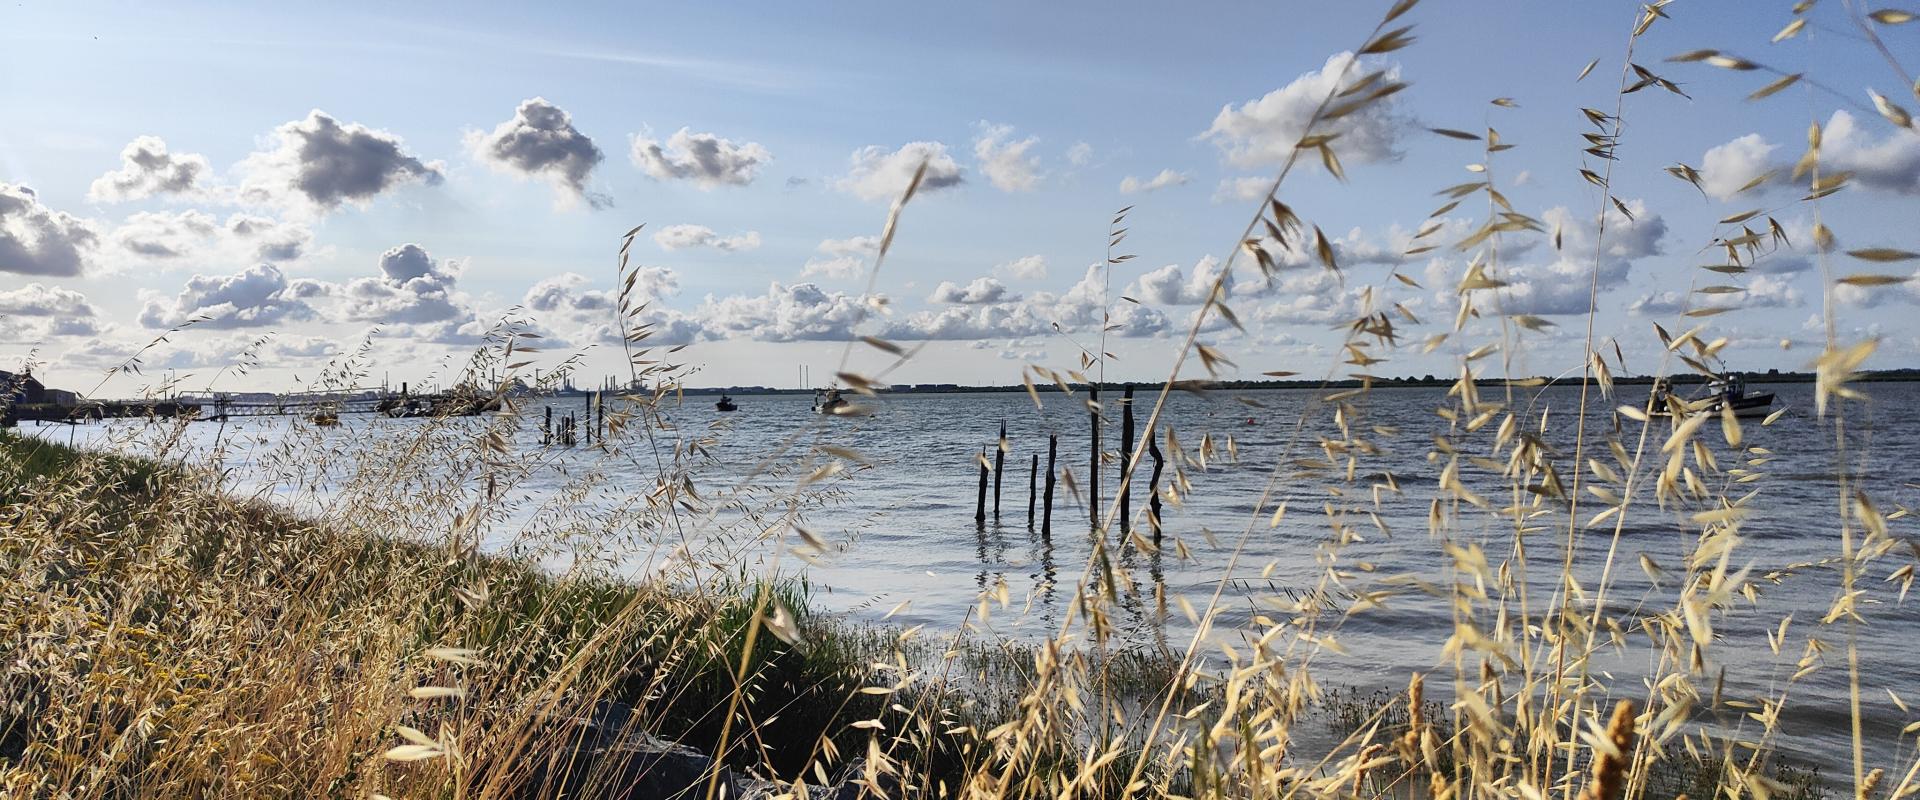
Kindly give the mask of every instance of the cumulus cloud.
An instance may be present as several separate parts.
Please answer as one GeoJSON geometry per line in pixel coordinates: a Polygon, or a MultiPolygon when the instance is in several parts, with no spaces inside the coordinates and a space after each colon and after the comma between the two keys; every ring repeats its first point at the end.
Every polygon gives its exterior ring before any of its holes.
{"type": "Polygon", "coordinates": [[[1093,148],[1088,143],[1081,141],[1073,144],[1066,152],[1066,157],[1069,163],[1077,167],[1087,166],[1093,160],[1094,154],[1093,148]]]}
{"type": "Polygon", "coordinates": [[[354,321],[401,324],[415,324],[441,322],[468,315],[469,311],[455,296],[455,285],[460,266],[457,262],[442,262],[433,258],[424,248],[412,243],[395,247],[383,253],[378,263],[380,276],[356,278],[339,289],[343,316],[354,321]]]}
{"type": "Polygon", "coordinates": [[[709,247],[726,252],[736,252],[756,249],[762,244],[759,232],[750,231],[732,236],[721,237],[710,227],[688,224],[667,226],[654,234],[653,239],[657,245],[666,250],[677,250],[701,247],[709,247]]]}
{"type": "Polygon", "coordinates": [[[1717,200],[1728,200],[1750,183],[1770,171],[1772,155],[1778,146],[1769,143],[1758,133],[1744,136],[1707,150],[1703,157],[1700,173],[1702,191],[1717,200]]]}
{"type": "Polygon", "coordinates": [[[723,337],[742,336],[760,341],[779,342],[814,340],[839,340],[849,338],[864,315],[864,304],[860,298],[843,292],[828,292],[809,282],[788,286],[774,281],[763,295],[708,297],[695,314],[713,334],[723,337]]]}
{"type": "Polygon", "coordinates": [[[919,191],[929,192],[956,186],[963,182],[962,170],[940,142],[917,141],[909,143],[896,150],[871,145],[855,151],[850,158],[851,169],[847,175],[837,181],[836,187],[866,200],[892,200],[902,195],[923,161],[927,167],[919,191]]]}
{"type": "Polygon", "coordinates": [[[801,278],[818,277],[839,280],[848,280],[859,276],[866,265],[868,257],[878,251],[879,239],[874,236],[857,236],[846,239],[828,239],[821,242],[817,248],[822,257],[810,258],[801,272],[801,278]]]}
{"type": "MultiPolygon", "coordinates": [[[[1212,141],[1232,165],[1243,167],[1267,166],[1284,162],[1302,137],[1314,109],[1331,93],[1373,71],[1382,71],[1381,83],[1399,80],[1400,70],[1396,64],[1368,59],[1354,65],[1354,53],[1344,52],[1331,56],[1320,70],[1306,73],[1287,85],[1239,106],[1225,105],[1202,137],[1212,141]]],[[[1389,97],[1331,122],[1322,123],[1317,132],[1339,134],[1330,146],[1348,164],[1387,161],[1398,157],[1396,145],[1407,123],[1397,110],[1398,97],[1389,97]]]]}
{"type": "Polygon", "coordinates": [[[1684,292],[1668,290],[1643,295],[1628,306],[1629,313],[1642,316],[1670,316],[1679,314],[1691,309],[1716,308],[1736,309],[1751,308],[1795,308],[1804,304],[1804,294],[1786,280],[1768,275],[1760,275],[1751,280],[1741,293],[1702,294],[1690,300],[1684,292]]]}
{"type": "Polygon", "coordinates": [[[1047,262],[1044,256],[1035,254],[1026,256],[994,266],[994,273],[1003,278],[1015,280],[1044,280],[1047,275],[1047,262]]]}
{"type": "Polygon", "coordinates": [[[929,303],[976,305],[1018,300],[1018,295],[1011,294],[1003,283],[993,277],[980,277],[963,286],[950,281],[942,281],[928,298],[929,303]]]}
{"type": "Polygon", "coordinates": [[[694,133],[684,126],[662,143],[649,137],[635,135],[631,144],[631,160],[653,179],[664,181],[687,180],[704,189],[727,185],[747,186],[756,178],[761,168],[773,155],[758,143],[737,143],[712,133],[694,133]]]}
{"type": "Polygon", "coordinates": [[[1869,188],[1909,195],[1920,194],[1920,135],[1908,129],[1894,129],[1886,137],[1877,139],[1864,129],[1852,114],[1843,110],[1834,112],[1823,131],[1821,157],[1826,171],[1851,171],[1855,173],[1855,181],[1869,188]]]}
{"type": "Polygon", "coordinates": [[[444,180],[442,164],[425,162],[405,150],[403,141],[396,135],[355,123],[344,124],[317,108],[303,119],[282,124],[273,131],[274,149],[251,154],[238,166],[242,177],[239,198],[249,204],[278,205],[305,212],[328,212],[346,204],[364,204],[385,192],[416,183],[434,185],[444,180]]]}
{"type": "MultiPolygon", "coordinates": [[[[1220,277],[1221,268],[1218,261],[1210,256],[1201,259],[1189,273],[1184,273],[1178,264],[1170,264],[1144,274],[1136,280],[1135,296],[1142,301],[1161,305],[1198,305],[1207,301],[1213,285],[1220,277]]],[[[1232,279],[1230,275],[1224,288],[1229,292],[1232,288],[1232,279]]]]}
{"type": "Polygon", "coordinates": [[[56,337],[94,336],[101,332],[96,310],[80,292],[35,282],[14,290],[0,292],[0,336],[18,342],[42,341],[56,337]]]}
{"type": "Polygon", "coordinates": [[[87,198],[97,202],[114,202],[135,200],[162,194],[186,195],[199,191],[201,179],[212,171],[208,160],[202,155],[170,153],[165,142],[158,137],[143,135],[135,139],[121,151],[121,168],[103,175],[92,182],[87,198]]]}
{"type": "Polygon", "coordinates": [[[291,261],[303,256],[314,234],[307,226],[244,213],[231,215],[224,224],[207,213],[196,210],[177,212],[138,212],[130,216],[109,235],[119,252],[141,260],[158,261],[291,261]]]}
{"type": "Polygon", "coordinates": [[[305,298],[314,295],[312,283],[289,280],[278,266],[262,264],[232,275],[195,275],[175,298],[149,297],[140,316],[141,323],[150,328],[167,328],[202,318],[197,326],[220,329],[270,326],[284,322],[311,319],[315,314],[305,298]]]}
{"type": "Polygon", "coordinates": [[[1188,183],[1191,179],[1188,174],[1170,169],[1164,169],[1150,179],[1141,179],[1130,175],[1123,178],[1119,187],[1120,193],[1127,194],[1155,191],[1188,183]]]}
{"type": "Polygon", "coordinates": [[[1031,191],[1039,184],[1039,158],[1027,156],[1028,152],[1039,140],[1035,136],[1013,141],[1013,127],[1006,125],[996,125],[980,122],[981,134],[974,140],[974,153],[982,171],[994,187],[1006,192],[1031,191]]]}
{"type": "MultiPolygon", "coordinates": [[[[541,280],[528,290],[521,304],[537,314],[542,322],[554,328],[567,340],[579,344],[618,344],[626,334],[615,317],[618,296],[613,290],[589,288],[591,281],[584,276],[570,272],[541,280]]],[[[677,293],[679,286],[678,275],[670,269],[659,267],[641,267],[636,272],[632,298],[644,306],[627,319],[627,324],[647,331],[644,345],[680,345],[706,338],[703,326],[691,316],[658,306],[658,300],[677,293]]]]}
{"type": "Polygon", "coordinates": [[[79,275],[89,264],[100,237],[94,223],[64,212],[55,211],[42,204],[32,189],[22,185],[0,183],[0,271],[31,275],[70,277],[79,275]]]}
{"type": "Polygon", "coordinates": [[[499,124],[490,133],[472,132],[467,143],[477,158],[496,170],[523,177],[545,179],[554,186],[559,200],[564,206],[585,198],[593,208],[607,207],[611,202],[606,196],[588,193],[586,186],[592,171],[605,157],[594,141],[575,127],[569,114],[540,96],[521,102],[513,118],[499,124]]]}
{"type": "MultiPolygon", "coordinates": [[[[1541,215],[1549,228],[1561,231],[1563,246],[1556,260],[1545,264],[1523,264],[1489,277],[1508,282],[1507,287],[1480,290],[1476,301],[1483,308],[1497,309],[1508,314],[1526,314],[1543,316],[1585,314],[1595,288],[1601,295],[1627,284],[1634,261],[1660,253],[1668,227],[1663,218],[1647,208],[1643,200],[1626,202],[1631,218],[1608,206],[1604,239],[1599,239],[1598,217],[1578,217],[1563,206],[1551,209],[1541,215]],[[1597,275],[1593,261],[1597,242],[1601,243],[1597,275]]],[[[1428,286],[1448,295],[1460,274],[1435,274],[1444,263],[1437,261],[1429,265],[1428,286]]]]}

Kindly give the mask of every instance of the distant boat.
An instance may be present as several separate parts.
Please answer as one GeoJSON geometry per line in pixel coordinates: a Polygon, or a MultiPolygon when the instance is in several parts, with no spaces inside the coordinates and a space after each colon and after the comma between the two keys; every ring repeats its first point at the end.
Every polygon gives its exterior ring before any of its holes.
{"type": "MultiPolygon", "coordinates": [[[[1709,393],[1701,397],[1679,401],[1683,416],[1699,413],[1720,414],[1723,408],[1730,408],[1734,416],[1744,418],[1765,416],[1772,413],[1775,396],[1774,392],[1748,391],[1743,376],[1733,373],[1715,379],[1707,384],[1709,393]]],[[[1674,404],[1670,402],[1671,392],[1665,385],[1657,385],[1653,392],[1652,413],[1657,416],[1673,416],[1674,404]]]]}
{"type": "Polygon", "coordinates": [[[815,413],[825,415],[835,415],[844,414],[851,410],[851,403],[842,397],[838,389],[829,389],[822,392],[816,391],[814,403],[812,409],[815,413]]]}
{"type": "Polygon", "coordinates": [[[729,396],[723,395],[720,400],[715,403],[716,410],[722,412],[731,412],[737,410],[738,407],[729,396]]]}

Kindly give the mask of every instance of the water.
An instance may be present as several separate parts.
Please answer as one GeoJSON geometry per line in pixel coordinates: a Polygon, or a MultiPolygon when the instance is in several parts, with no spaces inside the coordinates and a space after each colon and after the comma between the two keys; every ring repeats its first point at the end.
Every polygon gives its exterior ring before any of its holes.
{"type": "MultiPolygon", "coordinates": [[[[1056,633],[1093,549],[1088,513],[1063,483],[1056,491],[1052,536],[1027,519],[1029,464],[1037,452],[1044,471],[1047,435],[1059,435],[1059,463],[1086,492],[1089,421],[1080,399],[1048,393],[1040,410],[1025,393],[892,395],[862,418],[820,418],[804,395],[741,396],[732,415],[712,410],[712,398],[694,397],[673,411],[666,444],[709,436],[714,463],[698,472],[703,495],[751,484],[760,499],[790,495],[797,474],[767,475],[766,460],[776,444],[829,445],[861,452],[874,463],[826,481],[827,497],[800,510],[800,524],[834,546],[810,565],[770,541],[737,551],[744,569],[804,572],[820,607],[858,618],[953,632],[986,593],[1004,584],[1011,603],[980,625],[991,635],[1030,639],[1056,633]],[[1002,421],[1009,441],[999,517],[976,525],[977,456],[992,447],[1002,421]]],[[[1337,571],[1342,590],[1389,593],[1382,608],[1348,616],[1332,630],[1348,655],[1320,652],[1312,668],[1322,682],[1399,689],[1410,671],[1453,671],[1441,648],[1454,629],[1447,601],[1421,592],[1409,580],[1446,585],[1446,559],[1427,526],[1440,468],[1432,436],[1448,428],[1434,410],[1448,404],[1444,389],[1390,387],[1363,397],[1357,426],[1380,450],[1360,459],[1351,483],[1339,472],[1303,476],[1298,460],[1327,458],[1318,442],[1337,436],[1330,413],[1307,389],[1171,396],[1164,415],[1191,456],[1210,435],[1215,451],[1207,466],[1183,465],[1192,488],[1186,503],[1164,509],[1166,548],[1156,554],[1117,549],[1125,580],[1117,633],[1123,646],[1183,650],[1194,632],[1175,597],[1201,608],[1220,589],[1219,639],[1231,642],[1274,606],[1337,571]],[[1344,508],[1348,545],[1329,556],[1330,508],[1344,508]],[[1281,525],[1267,525],[1276,502],[1291,508],[1281,525]]],[[[1757,565],[1755,574],[1807,564],[1761,586],[1758,608],[1744,602],[1716,614],[1712,668],[1724,667],[1727,699],[1776,694],[1795,671],[1810,634],[1828,645],[1821,668],[1794,684],[1782,719],[1780,748],[1837,775],[1848,772],[1846,626],[1818,624],[1840,589],[1835,429],[1813,417],[1811,385],[1766,385],[1790,411],[1772,426],[1746,421],[1747,442],[1773,451],[1764,480],[1724,488],[1733,497],[1758,489],[1731,566],[1757,565]],[[1768,651],[1765,634],[1791,613],[1794,621],[1779,656],[1768,651]]],[[[1904,545],[1871,564],[1860,579],[1867,625],[1859,638],[1867,738],[1878,764],[1889,765],[1909,716],[1893,705],[1886,690],[1920,701],[1920,599],[1903,604],[1887,574],[1914,560],[1904,545]]],[[[1848,455],[1883,513],[1913,499],[1905,469],[1920,452],[1920,384],[1875,384],[1872,405],[1855,409],[1847,423],[1848,455]]],[[[493,544],[588,472],[610,477],[597,493],[570,499],[588,508],[648,489],[652,459],[583,449],[541,448],[537,405],[511,446],[543,462],[516,485],[523,518],[495,521],[493,544]]],[[[1677,578],[1656,590],[1640,565],[1641,554],[1678,576],[1699,533],[1686,508],[1658,509],[1648,485],[1623,529],[1607,601],[1609,614],[1672,606],[1677,578]]],[[[187,439],[202,453],[221,440],[238,475],[288,433],[288,420],[267,419],[193,425],[187,439]]],[[[1527,581],[1535,610],[1550,600],[1568,532],[1565,513],[1545,515],[1526,539],[1532,564],[1527,581]]],[[[1547,418],[1545,443],[1572,464],[1579,388],[1557,387],[1517,396],[1529,419],[1547,418]]],[[[1645,697],[1646,635],[1632,630],[1626,652],[1597,658],[1598,677],[1620,696],[1645,697]]],[[[1450,537],[1481,543],[1496,566],[1512,552],[1511,522],[1463,507],[1450,537]]],[[[349,416],[342,427],[318,432],[351,456],[353,444],[428,422],[349,416]]],[[[1610,523],[1583,531],[1571,559],[1584,585],[1596,586],[1612,540],[1610,523]]],[[[1505,480],[1469,463],[1461,478],[1499,507],[1514,500],[1505,480]]],[[[98,444],[117,438],[110,426],[26,430],[98,444]]],[[[1118,391],[1108,390],[1103,446],[1119,448],[1118,391]]],[[[654,564],[678,539],[663,537],[622,557],[654,564]]],[[[1605,434],[1613,404],[1593,394],[1589,433],[1605,434]]],[[[322,504],[330,489],[323,478],[306,487],[320,501],[274,486],[284,501],[322,504]]],[[[1459,440],[1467,454],[1488,455],[1492,426],[1459,440]]],[[[1712,424],[1705,435],[1724,467],[1741,467],[1712,424]]],[[[1101,469],[1102,502],[1112,499],[1119,466],[1109,461],[1101,469]]],[[[1647,442],[1646,473],[1659,470],[1662,429],[1647,442]]],[[[1133,482],[1134,509],[1143,509],[1148,496],[1144,464],[1133,482]]],[[[1136,402],[1142,431],[1155,394],[1144,390],[1136,402]]],[[[1606,507],[1590,495],[1582,498],[1582,519],[1606,507]]],[[[1733,731],[1754,726],[1729,712],[1719,719],[1733,731]]],[[[556,415],[582,410],[574,399],[556,403],[556,415]]],[[[1911,536],[1911,520],[1896,519],[1895,537],[1911,536]]],[[[1593,438],[1585,455],[1611,460],[1593,438]]],[[[1636,448],[1638,427],[1631,424],[1622,444],[1636,448]]],[[[1622,395],[1637,404],[1645,389],[1626,387],[1622,395]]]]}

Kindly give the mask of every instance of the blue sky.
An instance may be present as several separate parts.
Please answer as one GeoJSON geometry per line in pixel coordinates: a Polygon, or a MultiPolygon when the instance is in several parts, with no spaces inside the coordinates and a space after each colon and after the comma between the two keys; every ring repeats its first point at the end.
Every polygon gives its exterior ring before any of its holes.
{"type": "MultiPolygon", "coordinates": [[[[691,384],[793,384],[796,363],[827,375],[849,334],[933,341],[895,380],[1015,383],[1023,363],[1071,369],[1108,305],[1124,318],[1109,340],[1111,378],[1161,377],[1213,262],[1228,252],[1256,205],[1233,187],[1269,179],[1316,78],[1331,81],[1387,3],[1148,5],[985,3],[961,9],[878,3],[601,5],[439,4],[288,6],[41,4],[0,8],[0,362],[11,368],[31,354],[55,383],[81,388],[175,323],[209,316],[142,357],[148,372],[213,375],[269,333],[258,369],[220,379],[227,388],[289,387],[373,335],[376,374],[418,379],[472,351],[479,334],[516,304],[566,353],[585,348],[590,376],[620,368],[606,330],[619,234],[647,222],[636,248],[661,339],[690,344],[676,356],[700,367],[691,384]],[[863,300],[870,243],[908,166],[929,153],[940,186],[916,198],[877,285],[886,312],[863,300]],[[1128,264],[1094,276],[1113,210],[1133,204],[1128,264]]],[[[1475,179],[1480,146],[1430,134],[1427,127],[1498,131],[1516,147],[1495,157],[1493,180],[1520,212],[1563,229],[1563,254],[1540,236],[1510,240],[1496,270],[1513,288],[1480,304],[1556,323],[1530,340],[1515,369],[1550,374],[1578,368],[1594,220],[1605,198],[1580,177],[1584,106],[1611,110],[1636,3],[1424,2],[1407,16],[1420,40],[1344,75],[1384,69],[1411,87],[1343,124],[1345,185],[1313,166],[1290,177],[1281,197],[1339,244],[1344,269],[1337,277],[1304,258],[1271,288],[1237,277],[1232,305],[1250,330],[1206,332],[1243,370],[1321,373],[1338,360],[1336,323],[1358,311],[1359,292],[1396,268],[1421,284],[1381,294],[1415,312],[1410,341],[1448,330],[1468,256],[1451,248],[1400,258],[1446,186],[1475,179]]],[[[1768,43],[1793,17],[1790,3],[1680,2],[1638,43],[1635,61],[1681,84],[1692,100],[1654,89],[1630,95],[1613,192],[1636,216],[1611,220],[1596,332],[1619,338],[1635,372],[1656,367],[1650,322],[1685,328],[1677,313],[1729,214],[1768,208],[1801,249],[1773,254],[1730,282],[1746,291],[1694,299],[1740,307],[1709,319],[1735,368],[1801,368],[1817,349],[1821,286],[1807,243],[1814,212],[1784,180],[1733,196],[1745,179],[1796,160],[1813,119],[1828,127],[1828,161],[1856,172],[1855,184],[1820,207],[1845,247],[1919,249],[1920,137],[1872,113],[1869,87],[1910,109],[1920,102],[1831,2],[1815,8],[1800,36],[1768,43]],[[1694,48],[1720,48],[1837,89],[1844,97],[1798,86],[1759,103],[1742,99],[1773,76],[1663,60],[1694,48]],[[1710,197],[1662,171],[1677,162],[1707,168],[1710,197]]],[[[1877,366],[1913,366],[1918,293],[1901,285],[1841,297],[1842,333],[1884,338],[1877,366]]],[[[1393,375],[1454,372],[1457,352],[1408,348],[1372,370],[1393,375]]],[[[1478,195],[1444,219],[1445,246],[1485,218],[1478,195]]],[[[1917,24],[1877,28],[1896,55],[1913,54],[1917,24]]],[[[1911,273],[1913,262],[1873,266],[1835,256],[1835,269],[1911,273]]]]}

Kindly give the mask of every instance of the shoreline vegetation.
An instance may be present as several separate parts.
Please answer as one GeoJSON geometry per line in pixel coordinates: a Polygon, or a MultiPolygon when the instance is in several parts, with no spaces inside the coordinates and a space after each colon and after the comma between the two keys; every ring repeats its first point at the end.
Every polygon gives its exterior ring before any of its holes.
{"type": "MultiPolygon", "coordinates": [[[[0,621],[0,790],[11,796],[222,796],[339,796],[350,787],[375,787],[374,796],[579,797],[701,797],[709,781],[726,797],[944,797],[984,766],[981,736],[1028,713],[1033,682],[1049,659],[1077,660],[1116,718],[1140,713],[1168,691],[1199,712],[1226,699],[1231,682],[1207,669],[1183,670],[1176,654],[1116,648],[1096,658],[1043,643],[944,641],[896,626],[865,624],[810,612],[804,579],[746,577],[702,587],[553,573],[536,564],[439,544],[334,528],[257,500],[230,497],[192,469],[0,432],[0,558],[6,570],[0,621]],[[788,615],[784,636],[754,639],[746,622],[769,598],[788,615]],[[727,708],[752,732],[715,760],[727,708]],[[459,763],[449,771],[411,767],[430,757],[459,763]],[[893,725],[887,755],[874,749],[893,725]]],[[[1362,735],[1432,748],[1453,738],[1444,704],[1422,699],[1416,682],[1411,695],[1328,686],[1298,703],[1301,739],[1335,742],[1362,735]]],[[[1091,728],[1050,728],[1009,776],[1094,797],[1133,796],[1115,767],[1088,770],[1082,749],[1097,746],[1091,728]]],[[[1710,794],[1729,765],[1673,747],[1640,796],[1652,800],[1710,794]]],[[[1829,796],[1819,773],[1783,760],[1764,769],[1777,798],[1812,800],[1829,796]]],[[[1203,771],[1175,768],[1153,783],[1179,797],[1203,771]]]]}

